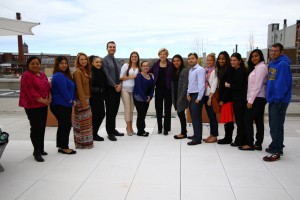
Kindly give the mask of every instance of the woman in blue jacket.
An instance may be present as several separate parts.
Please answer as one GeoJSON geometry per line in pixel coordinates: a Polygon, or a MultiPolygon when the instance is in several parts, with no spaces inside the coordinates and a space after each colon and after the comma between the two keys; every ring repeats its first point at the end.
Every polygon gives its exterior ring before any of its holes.
{"type": "Polygon", "coordinates": [[[138,130],[137,135],[140,136],[144,136],[146,137],[150,134],[147,132],[145,132],[145,118],[149,107],[149,103],[151,100],[153,96],[154,90],[154,81],[151,75],[150,76],[148,72],[149,70],[149,65],[147,61],[143,61],[142,63],[141,61],[141,72],[136,75],[135,81],[134,88],[133,92],[134,102],[137,112],[137,118],[136,125],[138,130]]]}
{"type": "Polygon", "coordinates": [[[56,118],[58,122],[57,137],[57,145],[59,153],[68,154],[77,154],[73,149],[69,149],[69,135],[72,125],[72,108],[74,104],[74,99],[75,85],[73,81],[68,63],[67,58],[63,56],[58,56],[55,61],[52,79],[51,84],[52,82],[52,102],[50,108],[52,112],[56,118]]]}

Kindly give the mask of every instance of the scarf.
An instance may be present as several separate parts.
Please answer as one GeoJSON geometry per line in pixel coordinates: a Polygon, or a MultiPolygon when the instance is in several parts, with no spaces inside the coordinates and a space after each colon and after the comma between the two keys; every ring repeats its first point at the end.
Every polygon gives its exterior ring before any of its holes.
{"type": "Polygon", "coordinates": [[[210,77],[211,74],[214,69],[214,67],[208,67],[204,68],[206,69],[206,75],[205,88],[207,88],[209,86],[210,87],[209,81],[210,77]]]}

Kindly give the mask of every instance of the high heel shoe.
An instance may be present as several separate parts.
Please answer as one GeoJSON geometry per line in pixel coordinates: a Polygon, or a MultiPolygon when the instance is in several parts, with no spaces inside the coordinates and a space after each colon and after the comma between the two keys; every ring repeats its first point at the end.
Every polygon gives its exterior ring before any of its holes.
{"type": "Polygon", "coordinates": [[[132,136],[133,135],[133,131],[129,131],[126,127],[126,131],[128,136],[132,136]]]}

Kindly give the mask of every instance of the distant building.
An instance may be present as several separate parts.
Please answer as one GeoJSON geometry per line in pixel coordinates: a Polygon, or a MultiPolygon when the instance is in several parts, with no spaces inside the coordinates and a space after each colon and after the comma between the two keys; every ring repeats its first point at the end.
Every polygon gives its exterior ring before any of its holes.
{"type": "MultiPolygon", "coordinates": [[[[22,74],[25,70],[25,66],[21,63],[19,63],[18,58],[19,54],[17,53],[10,53],[6,52],[1,53],[0,51],[0,66],[2,66],[0,69],[0,76],[3,75],[9,75],[22,74]]],[[[25,64],[30,56],[36,56],[40,58],[41,60],[41,67],[43,71],[48,75],[46,76],[52,76],[52,72],[55,58],[61,55],[65,56],[68,60],[69,66],[73,69],[74,69],[76,56],[72,56],[69,54],[59,54],[39,53],[26,53],[26,51],[24,47],[24,52],[25,64]]],[[[28,47],[26,43],[23,43],[27,46],[27,51],[28,47]]]]}
{"type": "Polygon", "coordinates": [[[285,52],[285,53],[291,60],[292,64],[300,64],[300,20],[297,20],[295,24],[287,27],[287,20],[285,19],[283,24],[283,28],[279,30],[279,23],[275,23],[271,24],[268,25],[268,31],[267,48],[270,49],[273,43],[280,43],[284,46],[285,52]]]}
{"type": "Polygon", "coordinates": [[[24,53],[29,53],[28,45],[24,42],[23,45],[23,49],[24,53]]]}

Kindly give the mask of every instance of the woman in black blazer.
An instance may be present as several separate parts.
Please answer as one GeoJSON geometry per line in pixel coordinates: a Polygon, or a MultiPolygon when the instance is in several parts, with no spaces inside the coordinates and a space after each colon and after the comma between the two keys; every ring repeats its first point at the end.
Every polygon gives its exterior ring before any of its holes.
{"type": "Polygon", "coordinates": [[[158,135],[162,133],[162,128],[164,128],[164,135],[168,135],[168,133],[171,129],[171,109],[172,105],[171,88],[171,63],[167,58],[169,54],[168,50],[165,48],[163,48],[158,51],[159,60],[154,63],[151,68],[149,72],[150,73],[154,74],[155,92],[155,106],[157,118],[158,131],[158,135]],[[162,124],[163,108],[164,110],[164,125],[162,125],[162,124]]]}
{"type": "Polygon", "coordinates": [[[93,134],[93,140],[96,141],[102,141],[105,139],[97,134],[100,127],[105,116],[105,106],[104,104],[105,90],[107,79],[107,77],[103,68],[102,67],[102,61],[99,56],[90,56],[89,59],[92,67],[91,71],[92,75],[91,82],[91,93],[90,102],[92,114],[93,134]]]}
{"type": "Polygon", "coordinates": [[[234,127],[233,118],[233,105],[232,92],[230,88],[226,87],[225,86],[225,82],[230,83],[232,82],[233,73],[233,69],[230,64],[230,59],[229,54],[225,51],[221,51],[218,56],[216,64],[217,74],[219,81],[218,86],[219,88],[220,100],[219,104],[221,107],[220,123],[224,123],[225,135],[224,139],[219,139],[217,143],[220,144],[231,144],[234,127]]]}

